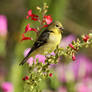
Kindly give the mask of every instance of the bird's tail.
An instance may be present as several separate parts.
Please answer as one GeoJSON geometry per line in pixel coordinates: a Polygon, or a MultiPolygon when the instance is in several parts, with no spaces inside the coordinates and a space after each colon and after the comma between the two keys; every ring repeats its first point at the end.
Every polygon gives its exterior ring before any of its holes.
{"type": "Polygon", "coordinates": [[[23,65],[28,59],[28,55],[27,57],[25,57],[19,65],[23,65]]]}

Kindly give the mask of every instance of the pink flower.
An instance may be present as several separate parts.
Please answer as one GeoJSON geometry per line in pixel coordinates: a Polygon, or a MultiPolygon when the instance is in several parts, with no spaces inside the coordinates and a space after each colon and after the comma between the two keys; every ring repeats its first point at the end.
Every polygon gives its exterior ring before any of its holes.
{"type": "Polygon", "coordinates": [[[26,16],[26,19],[29,19],[29,16],[26,16]]]}
{"type": "MultiPolygon", "coordinates": [[[[33,59],[34,61],[33,57],[30,57],[27,61],[27,63],[31,66],[33,63],[33,59]]],[[[24,57],[26,57],[29,52],[31,49],[32,48],[27,48],[24,52],[24,57]]]]}
{"type": "Polygon", "coordinates": [[[66,82],[65,70],[67,70],[65,66],[63,65],[59,65],[61,64],[57,65],[56,70],[57,76],[59,80],[59,81],[64,82],[66,82]]]}
{"type": "Polygon", "coordinates": [[[34,60],[33,56],[32,58],[31,56],[27,61],[27,62],[29,65],[30,66],[33,64],[34,60]]]}
{"type": "Polygon", "coordinates": [[[44,16],[44,17],[46,20],[46,22],[48,25],[52,23],[52,19],[51,16],[47,15],[49,16],[44,16]]]}
{"type": "Polygon", "coordinates": [[[32,62],[36,63],[38,60],[39,64],[41,61],[44,65],[46,58],[44,55],[42,55],[39,54],[34,57],[36,58],[30,57],[27,62],[29,65],[30,66],[34,63],[32,62]]]}
{"type": "Polygon", "coordinates": [[[6,16],[2,15],[0,15],[0,36],[6,36],[7,34],[7,29],[8,31],[7,24],[7,20],[6,16]]]}
{"type": "Polygon", "coordinates": [[[78,76],[77,77],[81,79],[89,76],[92,75],[92,61],[89,59],[84,55],[81,54],[77,56],[76,61],[79,65],[79,68],[77,64],[76,66],[78,67],[78,76]]]}
{"type": "Polygon", "coordinates": [[[9,82],[5,82],[3,83],[2,83],[1,87],[3,92],[13,92],[13,85],[9,82]]]}
{"type": "Polygon", "coordinates": [[[47,57],[48,55],[48,57],[52,55],[53,56],[55,56],[55,54],[56,53],[52,52],[51,53],[46,55],[47,57]]]}
{"type": "Polygon", "coordinates": [[[29,10],[28,12],[28,16],[32,16],[32,10],[29,10]]]}
{"type": "Polygon", "coordinates": [[[67,92],[67,89],[64,87],[60,87],[58,90],[58,92],[67,92]]]}
{"type": "Polygon", "coordinates": [[[26,57],[29,52],[31,49],[32,48],[27,48],[24,52],[24,57],[26,57]]]}
{"type": "MultiPolygon", "coordinates": [[[[92,75],[92,61],[85,56],[86,55],[80,54],[76,56],[76,58],[75,62],[72,63],[68,65],[68,66],[72,67],[71,71],[73,71],[75,79],[75,80],[82,79],[86,77],[90,77],[88,76],[92,75]]],[[[67,71],[67,70],[66,69],[66,71],[67,71]]]]}
{"type": "MultiPolygon", "coordinates": [[[[84,83],[78,83],[76,86],[76,92],[92,92],[92,91],[88,86],[88,84],[84,83]]],[[[91,85],[92,85],[92,84],[91,83],[91,85]]]]}
{"type": "Polygon", "coordinates": [[[43,55],[38,54],[38,55],[35,56],[34,62],[36,62],[38,60],[40,62],[45,63],[46,57],[43,55]]]}
{"type": "Polygon", "coordinates": [[[49,54],[55,56],[55,53],[53,52],[49,54]]]}
{"type": "MultiPolygon", "coordinates": [[[[30,57],[27,61],[27,62],[30,66],[34,63],[32,62],[36,63],[38,59],[39,63],[41,63],[39,62],[45,63],[46,57],[43,55],[38,54],[34,57],[36,58],[32,57],[30,57]]],[[[31,49],[32,48],[27,48],[24,52],[24,57],[26,57],[29,52],[31,49]]]]}

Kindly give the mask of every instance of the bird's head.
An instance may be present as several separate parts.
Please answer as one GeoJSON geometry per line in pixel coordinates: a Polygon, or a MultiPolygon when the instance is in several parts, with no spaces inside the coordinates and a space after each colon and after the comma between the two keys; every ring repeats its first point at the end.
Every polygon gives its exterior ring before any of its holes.
{"type": "Polygon", "coordinates": [[[56,22],[52,22],[49,27],[50,30],[57,31],[62,33],[64,29],[62,24],[58,21],[54,21],[56,22]]]}

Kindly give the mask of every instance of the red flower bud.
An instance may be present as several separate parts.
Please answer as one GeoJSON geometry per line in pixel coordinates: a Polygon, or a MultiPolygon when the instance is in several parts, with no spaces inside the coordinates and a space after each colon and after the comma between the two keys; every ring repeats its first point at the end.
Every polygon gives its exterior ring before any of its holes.
{"type": "Polygon", "coordinates": [[[30,78],[27,76],[25,76],[25,80],[28,80],[30,78]]]}
{"type": "Polygon", "coordinates": [[[69,48],[70,47],[75,50],[77,49],[75,48],[73,48],[75,47],[71,44],[69,44],[69,48]]]}
{"type": "Polygon", "coordinates": [[[52,73],[50,73],[49,76],[52,77],[52,73]]]}
{"type": "Polygon", "coordinates": [[[73,50],[74,48],[75,47],[71,44],[69,44],[69,48],[70,46],[73,50]]]}
{"type": "Polygon", "coordinates": [[[28,75],[27,77],[26,75],[22,80],[24,81],[29,79],[28,75]]]}
{"type": "Polygon", "coordinates": [[[39,19],[32,17],[32,20],[37,21],[39,19]]]}
{"type": "Polygon", "coordinates": [[[23,81],[25,81],[25,78],[22,78],[23,81]]]}
{"type": "Polygon", "coordinates": [[[31,18],[36,17],[37,19],[38,15],[32,14],[31,17],[33,17],[31,18]]]}
{"type": "Polygon", "coordinates": [[[87,35],[86,34],[83,38],[83,39],[86,43],[90,37],[87,35]]]}
{"type": "Polygon", "coordinates": [[[48,25],[44,25],[42,28],[48,27],[48,25]]]}
{"type": "Polygon", "coordinates": [[[76,59],[75,55],[74,54],[73,52],[72,56],[72,60],[75,61],[76,59]]]}
{"type": "Polygon", "coordinates": [[[34,14],[32,14],[31,17],[32,20],[37,21],[38,21],[38,16],[34,14]]]}

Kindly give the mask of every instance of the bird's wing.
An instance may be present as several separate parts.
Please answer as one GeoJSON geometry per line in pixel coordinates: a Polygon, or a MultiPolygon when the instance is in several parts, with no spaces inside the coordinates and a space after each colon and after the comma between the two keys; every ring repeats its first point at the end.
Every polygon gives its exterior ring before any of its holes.
{"type": "Polygon", "coordinates": [[[43,31],[37,40],[33,45],[33,46],[27,55],[22,61],[20,64],[21,65],[23,65],[28,59],[31,53],[38,48],[42,46],[46,43],[47,43],[50,33],[54,31],[47,30],[47,29],[43,31]]]}
{"type": "Polygon", "coordinates": [[[31,53],[38,48],[42,46],[46,43],[47,43],[48,37],[49,39],[50,32],[54,32],[46,29],[47,30],[43,31],[37,40],[34,44],[30,52],[29,51],[29,55],[31,53]]]}

